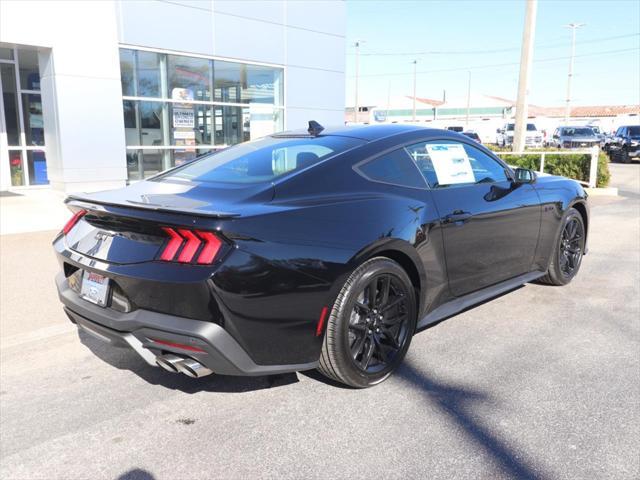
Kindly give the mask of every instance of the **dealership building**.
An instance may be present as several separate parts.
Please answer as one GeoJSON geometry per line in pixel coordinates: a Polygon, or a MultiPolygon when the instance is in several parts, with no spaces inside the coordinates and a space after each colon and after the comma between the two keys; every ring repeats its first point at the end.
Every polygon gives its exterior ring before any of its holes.
{"type": "Polygon", "coordinates": [[[343,1],[249,1],[204,0],[138,1],[110,0],[96,1],[0,1],[0,190],[31,188],[52,188],[66,192],[98,190],[119,187],[220,148],[286,129],[303,128],[311,118],[323,124],[344,124],[344,90],[346,7],[343,1]]]}

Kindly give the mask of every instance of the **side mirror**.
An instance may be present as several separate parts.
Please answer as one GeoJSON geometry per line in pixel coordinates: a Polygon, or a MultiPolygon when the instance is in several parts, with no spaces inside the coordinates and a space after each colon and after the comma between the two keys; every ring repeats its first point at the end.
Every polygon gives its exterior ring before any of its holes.
{"type": "Polygon", "coordinates": [[[532,183],[536,180],[536,173],[532,170],[527,169],[523,168],[516,168],[514,172],[515,176],[515,183],[521,184],[532,183]]]}
{"type": "Polygon", "coordinates": [[[500,134],[501,132],[502,134],[502,130],[498,128],[497,130],[496,128],[496,133],[500,134]]]}

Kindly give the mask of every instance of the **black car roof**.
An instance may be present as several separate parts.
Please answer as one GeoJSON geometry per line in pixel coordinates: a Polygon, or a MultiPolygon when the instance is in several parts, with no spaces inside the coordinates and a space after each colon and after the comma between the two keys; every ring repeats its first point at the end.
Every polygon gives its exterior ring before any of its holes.
{"type": "MultiPolygon", "coordinates": [[[[319,136],[339,136],[357,138],[368,141],[371,141],[411,132],[422,132],[427,136],[433,135],[434,136],[450,136],[453,138],[459,138],[459,134],[447,130],[430,128],[407,124],[382,124],[380,125],[368,125],[346,126],[326,127],[319,136]]],[[[296,130],[281,132],[272,135],[272,137],[278,138],[295,137],[309,137],[307,130],[296,130]]]]}

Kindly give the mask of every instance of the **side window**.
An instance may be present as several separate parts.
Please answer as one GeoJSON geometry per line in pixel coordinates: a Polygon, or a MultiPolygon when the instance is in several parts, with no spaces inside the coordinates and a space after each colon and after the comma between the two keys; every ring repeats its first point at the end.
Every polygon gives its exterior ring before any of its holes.
{"type": "Polygon", "coordinates": [[[357,170],[368,179],[380,182],[409,187],[418,188],[425,188],[426,185],[416,166],[404,149],[400,149],[373,159],[357,166],[357,170]]]}
{"type": "Polygon", "coordinates": [[[405,148],[413,159],[429,184],[432,188],[463,184],[495,183],[508,180],[504,167],[490,156],[468,144],[447,140],[416,144],[405,148]]]}
{"type": "Polygon", "coordinates": [[[471,146],[465,144],[464,146],[470,161],[475,178],[475,183],[490,183],[507,181],[508,179],[507,175],[503,166],[494,159],[481,151],[471,146]]]}

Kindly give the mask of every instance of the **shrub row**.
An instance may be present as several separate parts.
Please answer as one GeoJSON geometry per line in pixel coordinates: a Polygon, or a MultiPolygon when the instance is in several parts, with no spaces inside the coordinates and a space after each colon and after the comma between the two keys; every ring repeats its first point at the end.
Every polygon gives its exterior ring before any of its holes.
{"type": "MultiPolygon", "coordinates": [[[[559,175],[586,182],[589,182],[589,172],[591,159],[591,155],[587,154],[578,154],[562,155],[546,154],[544,172],[554,175],[559,175]]],[[[539,171],[541,156],[538,154],[525,154],[523,155],[501,155],[500,158],[510,165],[539,171]]],[[[609,161],[607,156],[604,152],[600,152],[598,160],[597,187],[604,187],[608,186],[610,179],[610,174],[608,165],[609,161]]]]}

